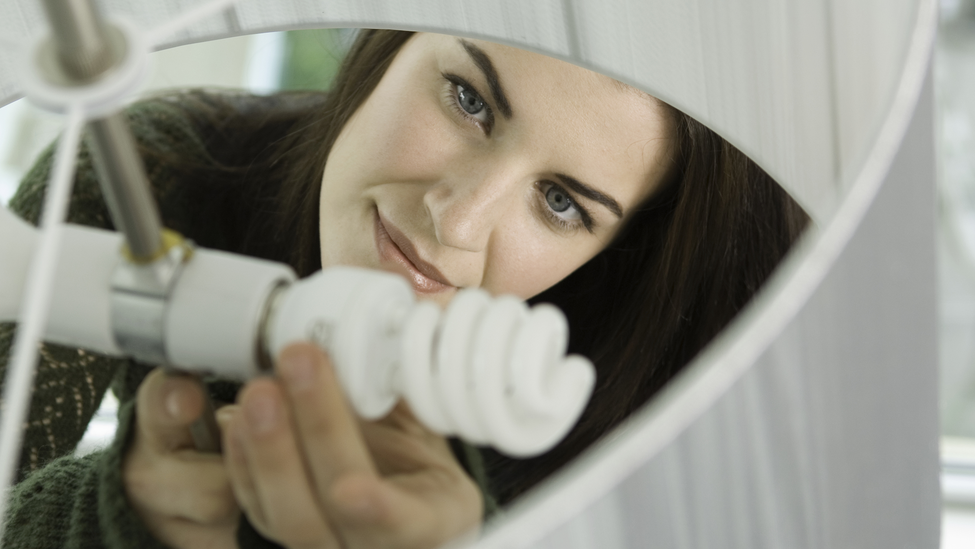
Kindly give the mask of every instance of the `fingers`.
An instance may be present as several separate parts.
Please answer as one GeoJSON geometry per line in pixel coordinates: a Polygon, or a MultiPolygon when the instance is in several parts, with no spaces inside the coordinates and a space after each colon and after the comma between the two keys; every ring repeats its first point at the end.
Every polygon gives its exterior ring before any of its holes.
{"type": "Polygon", "coordinates": [[[462,477],[448,480],[445,476],[419,474],[399,477],[392,481],[363,475],[350,475],[340,480],[333,491],[335,506],[336,522],[341,524],[345,539],[350,540],[355,547],[425,548],[438,546],[476,527],[480,521],[480,496],[475,487],[468,482],[466,486],[457,483],[462,477]]]}
{"type": "Polygon", "coordinates": [[[239,514],[221,456],[195,452],[189,426],[203,411],[204,395],[198,381],[186,376],[171,375],[158,368],[150,374],[139,388],[136,405],[136,428],[131,446],[127,449],[123,464],[123,476],[127,498],[154,536],[170,546],[179,547],[203,546],[210,547],[232,546],[239,514]]]}
{"type": "MultiPolygon", "coordinates": [[[[402,547],[425,547],[436,546],[478,526],[483,515],[483,500],[477,486],[456,460],[446,440],[417,422],[405,405],[400,404],[392,413],[380,422],[363,424],[363,434],[385,480],[374,489],[382,492],[383,513],[373,514],[371,523],[364,523],[360,529],[375,543],[378,538],[402,547]]],[[[342,485],[336,489],[336,499],[344,497],[355,488],[349,485],[342,485]]]]}
{"type": "MultiPolygon", "coordinates": [[[[358,420],[347,402],[330,363],[317,347],[305,343],[288,347],[279,357],[278,366],[279,381],[268,379],[253,380],[240,392],[238,399],[241,410],[230,424],[225,439],[226,462],[237,499],[256,527],[271,538],[288,546],[339,546],[328,518],[334,504],[331,493],[337,479],[350,474],[377,475],[359,428],[358,420]]],[[[363,498],[348,502],[361,507],[363,498]]]]}
{"type": "Polygon", "coordinates": [[[148,375],[139,388],[137,398],[137,414],[138,428],[146,443],[155,451],[166,452],[193,447],[193,440],[188,426],[199,417],[204,407],[204,396],[199,383],[196,379],[189,376],[171,374],[162,369],[156,369],[148,375]]]}
{"type": "Polygon", "coordinates": [[[315,460],[309,463],[311,475],[319,493],[326,495],[337,478],[352,473],[376,474],[371,458],[360,431],[359,422],[347,400],[330,362],[318,347],[308,344],[300,344],[287,347],[281,354],[276,370],[282,380],[293,415],[301,450],[308,456],[316,456],[315,460]]]}
{"type": "Polygon", "coordinates": [[[225,460],[235,496],[255,527],[263,534],[289,547],[339,547],[322,512],[320,503],[309,481],[306,464],[291,426],[291,415],[279,385],[271,379],[258,379],[247,385],[239,395],[241,412],[231,421],[225,437],[225,460]]]}
{"type": "Polygon", "coordinates": [[[363,423],[362,427],[367,444],[383,475],[348,474],[336,481],[331,493],[331,512],[337,528],[352,547],[382,547],[421,548],[438,546],[457,536],[476,529],[483,514],[481,495],[478,488],[455,460],[445,440],[416,425],[403,425],[404,419],[390,417],[379,423],[363,423]],[[393,426],[414,427],[406,432],[393,426]]]}
{"type": "Polygon", "coordinates": [[[446,440],[420,425],[403,405],[381,422],[361,423],[346,399],[329,360],[317,347],[300,343],[289,347],[281,354],[277,367],[278,379],[265,378],[252,381],[238,394],[239,409],[225,430],[224,446],[227,470],[238,502],[256,528],[265,536],[289,547],[369,547],[414,548],[436,546],[480,524],[481,502],[479,490],[454,459],[446,440]]]}
{"type": "Polygon", "coordinates": [[[361,432],[375,464],[381,476],[386,476],[407,474],[430,468],[433,463],[448,469],[455,463],[452,452],[446,439],[419,423],[405,404],[400,402],[391,413],[379,421],[361,423],[361,432]]]}
{"type": "Polygon", "coordinates": [[[125,475],[126,491],[131,501],[155,516],[184,519],[201,524],[215,524],[236,520],[238,511],[224,467],[221,456],[213,454],[201,454],[191,451],[183,450],[168,458],[156,459],[143,455],[133,455],[125,475]]]}

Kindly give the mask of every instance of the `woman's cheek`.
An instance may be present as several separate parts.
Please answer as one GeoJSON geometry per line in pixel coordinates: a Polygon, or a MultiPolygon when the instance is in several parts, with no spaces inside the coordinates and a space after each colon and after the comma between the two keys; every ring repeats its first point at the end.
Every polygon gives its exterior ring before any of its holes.
{"type": "Polygon", "coordinates": [[[376,121],[375,125],[382,129],[377,142],[371,147],[375,154],[375,161],[384,171],[384,177],[387,181],[438,182],[449,172],[450,164],[457,161],[458,142],[450,133],[452,122],[445,120],[441,109],[427,105],[417,100],[410,108],[402,108],[386,117],[385,122],[376,121]]]}
{"type": "Polygon", "coordinates": [[[503,240],[499,240],[489,259],[489,267],[485,277],[484,288],[495,295],[511,294],[523,299],[528,299],[555,285],[595,255],[599,250],[567,240],[552,239],[545,235],[537,240],[526,237],[532,233],[526,230],[520,234],[512,234],[503,240]]]}

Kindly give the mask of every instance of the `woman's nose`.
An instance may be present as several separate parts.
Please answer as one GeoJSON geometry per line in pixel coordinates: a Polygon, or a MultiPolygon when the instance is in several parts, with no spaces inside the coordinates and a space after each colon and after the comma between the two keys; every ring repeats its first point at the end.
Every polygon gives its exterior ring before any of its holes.
{"type": "Polygon", "coordinates": [[[519,180],[512,169],[495,168],[439,182],[428,190],[424,197],[424,203],[433,221],[437,239],[442,245],[474,252],[482,251],[487,247],[492,235],[505,215],[516,211],[519,180]]]}

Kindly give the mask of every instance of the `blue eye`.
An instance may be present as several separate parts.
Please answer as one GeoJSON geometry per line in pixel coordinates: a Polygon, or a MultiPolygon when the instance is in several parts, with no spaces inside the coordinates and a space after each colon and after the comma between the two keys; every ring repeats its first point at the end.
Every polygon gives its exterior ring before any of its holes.
{"type": "Polygon", "coordinates": [[[561,213],[574,206],[573,202],[566,192],[559,187],[552,185],[546,192],[546,200],[548,205],[554,212],[561,213]]]}
{"type": "Polygon", "coordinates": [[[539,205],[543,210],[542,214],[561,230],[568,231],[583,227],[592,233],[593,224],[589,215],[572,197],[562,186],[549,181],[541,181],[538,186],[540,199],[539,205]]]}
{"type": "Polygon", "coordinates": [[[450,83],[447,89],[449,93],[448,99],[457,114],[473,122],[481,128],[485,133],[490,134],[493,127],[494,117],[490,106],[471,84],[459,76],[452,74],[443,73],[443,77],[450,83]]]}
{"type": "Polygon", "coordinates": [[[457,100],[463,110],[471,115],[477,115],[485,109],[485,105],[482,99],[474,92],[461,85],[456,85],[457,100]]]}

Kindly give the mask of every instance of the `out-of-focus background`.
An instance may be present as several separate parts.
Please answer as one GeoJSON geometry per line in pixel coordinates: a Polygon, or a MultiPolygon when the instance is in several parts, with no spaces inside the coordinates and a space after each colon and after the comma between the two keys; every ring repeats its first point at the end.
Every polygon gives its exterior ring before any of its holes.
{"type": "MultiPolygon", "coordinates": [[[[975,548],[975,0],[941,0],[941,26],[935,58],[939,203],[938,253],[941,350],[938,364],[917,366],[940,370],[944,511],[941,549],[975,548]]],[[[269,93],[281,89],[326,89],[355,32],[344,28],[261,34],[181,47],[154,54],[154,71],[146,92],[193,87],[248,89],[255,93],[269,93]]],[[[63,122],[61,117],[44,113],[22,100],[0,109],[0,203],[6,203],[40,151],[56,138],[63,122]]],[[[85,453],[107,444],[114,433],[117,402],[108,394],[77,453],[85,453]]]]}
{"type": "Polygon", "coordinates": [[[942,548],[975,547],[975,0],[941,0],[941,22],[935,56],[935,71],[939,202],[938,253],[940,325],[940,372],[942,443],[942,484],[944,505],[942,548]]]}

